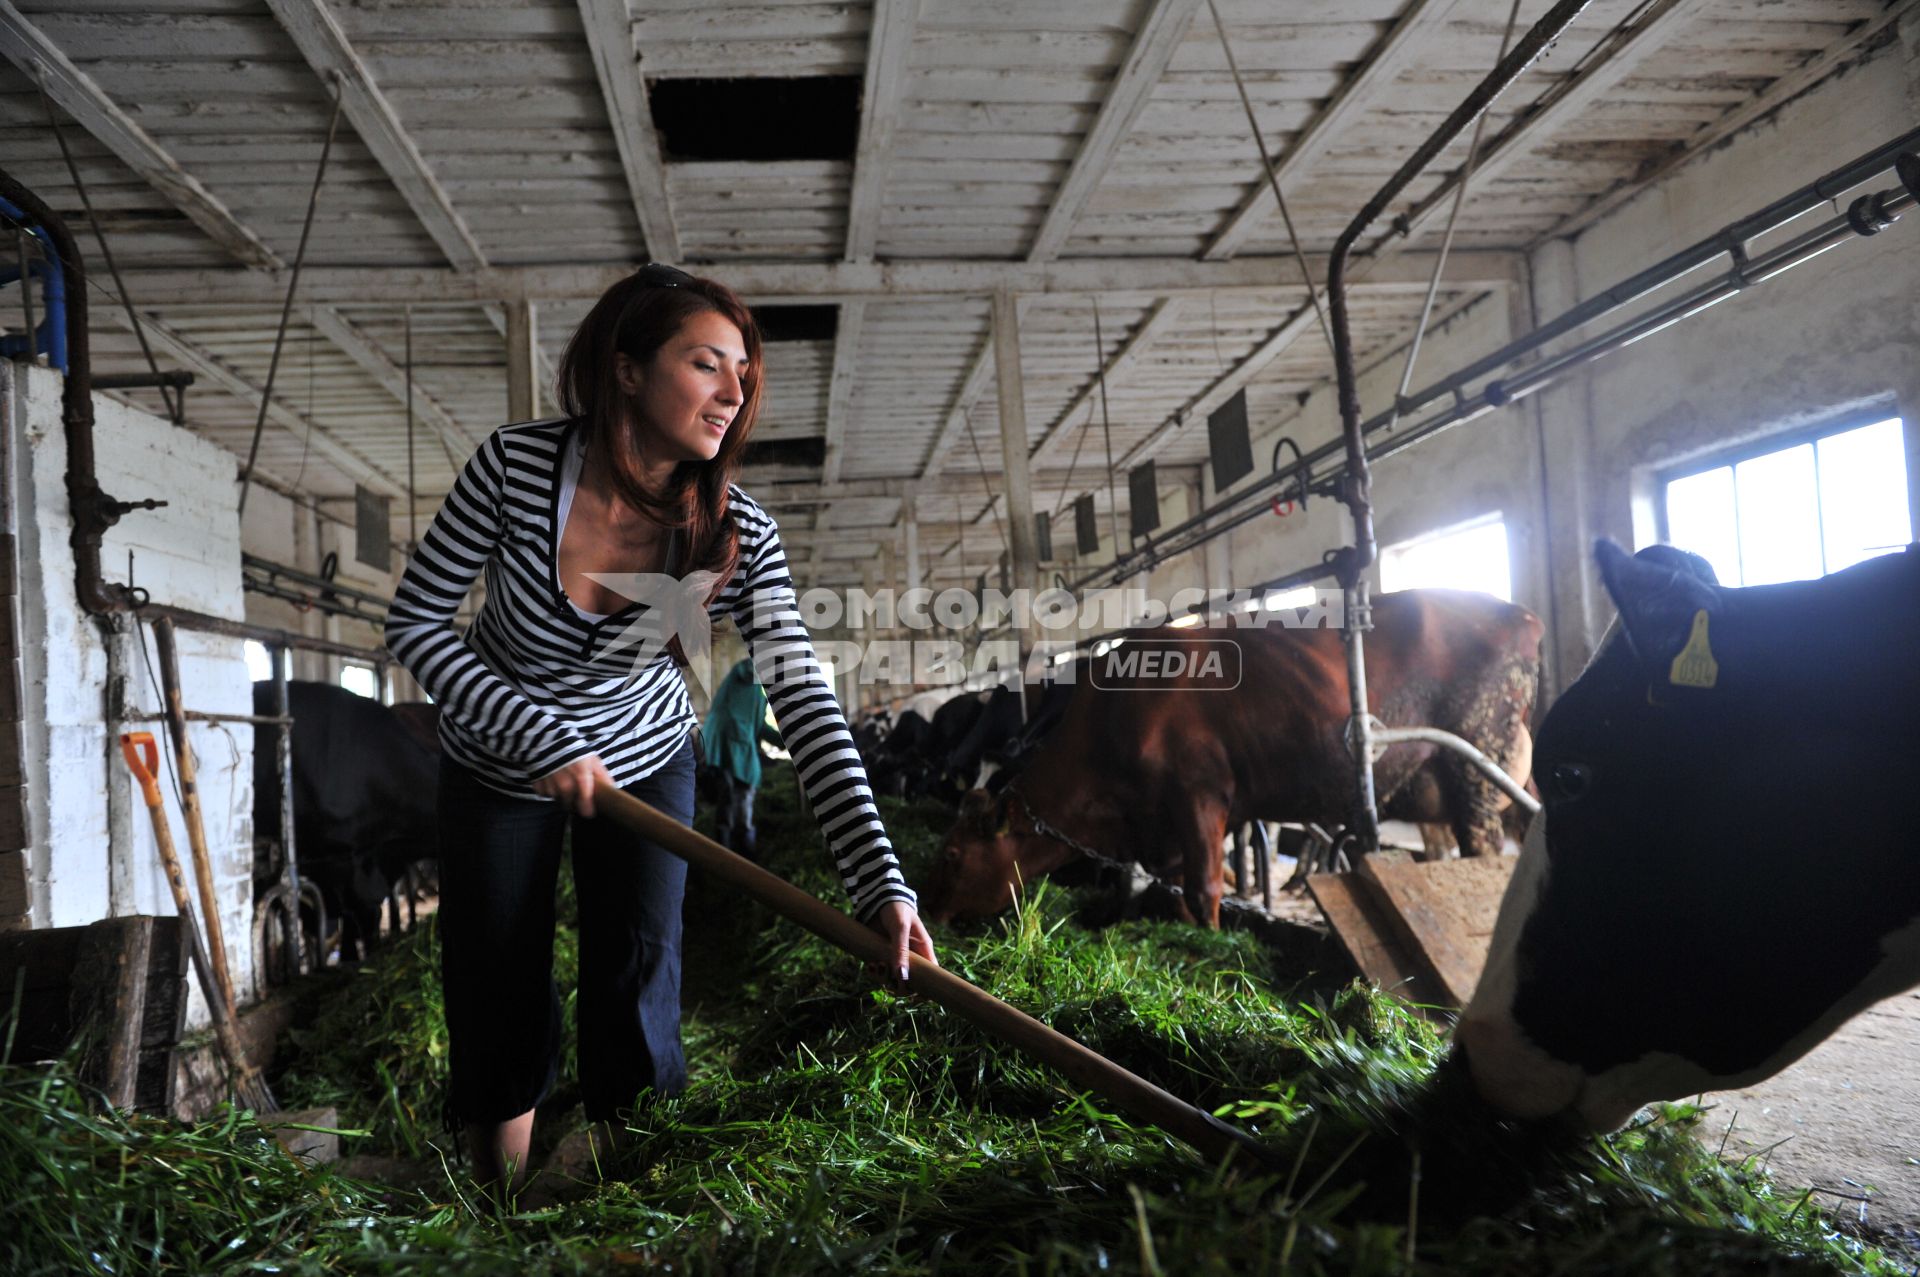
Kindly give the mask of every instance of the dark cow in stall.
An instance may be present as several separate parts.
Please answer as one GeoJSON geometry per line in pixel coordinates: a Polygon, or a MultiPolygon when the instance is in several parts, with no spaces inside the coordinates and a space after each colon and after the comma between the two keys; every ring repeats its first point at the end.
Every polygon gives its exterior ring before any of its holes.
{"type": "MultiPolygon", "coordinates": [[[[437,855],[435,807],[439,765],[436,710],[431,706],[389,707],[331,684],[295,681],[287,685],[294,724],[292,738],[295,849],[300,873],[320,889],[329,916],[342,922],[341,955],[358,957],[378,934],[378,915],[395,882],[412,863],[437,855]]],[[[280,827],[280,793],[276,757],[277,726],[260,726],[255,735],[255,829],[262,837],[277,837],[280,827]]],[[[255,713],[272,714],[272,684],[254,683],[255,713]]]]}
{"type": "Polygon", "coordinates": [[[1920,983],[1920,860],[1907,789],[1920,763],[1920,548],[1873,559],[1818,580],[1743,588],[1719,588],[1704,560],[1658,545],[1633,557],[1605,542],[1596,554],[1621,620],[1586,670],[1544,717],[1536,757],[1544,800],[1501,907],[1486,969],[1458,1028],[1448,1069],[1468,1072],[1478,1093],[1504,1114],[1531,1119],[1571,1114],[1600,1131],[1619,1127],[1644,1103],[1749,1085],[1786,1067],[1867,1005],[1920,983]]]}
{"type": "MultiPolygon", "coordinates": [[[[946,841],[921,905],[934,921],[996,913],[1011,905],[1018,887],[1091,851],[1117,859],[1133,859],[1184,890],[1182,909],[1191,920],[1217,927],[1226,832],[1250,820],[1309,821],[1332,825],[1348,821],[1358,788],[1344,738],[1348,701],[1343,642],[1338,628],[1165,628],[1129,634],[1126,647],[1181,653],[1183,669],[1205,671],[1204,655],[1225,643],[1237,650],[1237,685],[1230,690],[1189,673],[1171,678],[1105,676],[1097,662],[1089,679],[1075,687],[1062,720],[1019,777],[997,796],[971,793],[946,841]]],[[[1542,626],[1533,613],[1482,594],[1432,589],[1383,595],[1377,600],[1367,648],[1370,705],[1390,725],[1433,725],[1461,735],[1511,772],[1524,776],[1530,745],[1526,725],[1537,687],[1542,626]]],[[[1495,854],[1502,845],[1500,789],[1456,757],[1421,743],[1392,746],[1376,765],[1377,790],[1392,817],[1451,822],[1465,854],[1495,854]],[[1445,800],[1446,812],[1406,811],[1387,801],[1424,772],[1435,784],[1414,787],[1445,800]]]]}
{"type": "Polygon", "coordinates": [[[934,795],[951,804],[957,804],[968,790],[978,787],[983,779],[982,773],[994,755],[1013,741],[1021,731],[1023,713],[1020,692],[1014,688],[999,686],[969,698],[978,704],[965,733],[946,750],[934,787],[934,795]]]}
{"type": "Polygon", "coordinates": [[[921,764],[920,751],[930,729],[927,720],[914,709],[906,709],[896,716],[887,731],[867,749],[861,751],[872,789],[876,795],[901,798],[919,783],[921,764]]]}

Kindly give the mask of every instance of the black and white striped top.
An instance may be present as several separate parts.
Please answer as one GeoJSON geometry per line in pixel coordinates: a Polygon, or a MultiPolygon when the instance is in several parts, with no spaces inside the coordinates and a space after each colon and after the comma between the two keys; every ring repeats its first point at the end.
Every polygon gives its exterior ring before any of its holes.
{"type": "MultiPolygon", "coordinates": [[[[674,755],[695,723],[684,675],[661,647],[660,626],[674,608],[637,602],[598,621],[581,616],[561,590],[556,568],[562,460],[576,423],[561,419],[501,427],[468,461],[402,578],[384,629],[388,647],[441,707],[440,734],[445,752],[494,789],[540,801],[529,782],[573,760],[597,753],[622,787],[649,774],[674,755]],[[488,585],[484,604],[464,637],[453,628],[454,615],[484,568],[488,585]],[[656,653],[642,665],[635,654],[656,653]]],[[[736,487],[728,508],[740,531],[740,565],[706,615],[732,618],[752,652],[786,745],[857,913],[864,918],[888,899],[914,903],[876,809],[864,768],[797,610],[794,589],[773,518],[736,487]]],[[[692,656],[684,619],[676,628],[692,656]]]]}

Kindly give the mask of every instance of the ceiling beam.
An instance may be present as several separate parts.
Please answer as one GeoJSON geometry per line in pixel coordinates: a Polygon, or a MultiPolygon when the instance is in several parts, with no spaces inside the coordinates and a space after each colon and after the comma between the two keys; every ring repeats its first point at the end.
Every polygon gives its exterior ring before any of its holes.
{"type": "Polygon", "coordinates": [[[1306,177],[1310,167],[1328,151],[1343,130],[1380,104],[1379,96],[1410,66],[1449,17],[1458,0],[1417,0],[1383,39],[1366,65],[1342,83],[1325,105],[1300,132],[1274,166],[1271,181],[1263,172],[1223,229],[1202,253],[1202,260],[1216,261],[1234,258],[1250,234],[1278,210],[1273,188],[1277,182],[1283,191],[1306,177]]]}
{"type": "MultiPolygon", "coordinates": [[[[986,297],[1003,288],[1023,295],[1157,297],[1217,293],[1221,296],[1304,288],[1304,276],[1292,257],[1244,257],[1224,262],[1196,262],[1187,258],[1072,258],[1050,263],[979,260],[906,260],[887,262],[737,262],[715,269],[733,289],[754,304],[803,299],[812,302],[986,297]]],[[[301,274],[301,300],[360,306],[594,299],[632,272],[630,262],[583,266],[495,267],[463,273],[445,269],[306,267],[301,274]]],[[[200,307],[277,307],[284,301],[285,280],[274,273],[161,269],[123,272],[139,296],[166,297],[170,303],[200,307]]],[[[1524,255],[1509,251],[1456,250],[1447,257],[1443,288],[1510,288],[1518,285],[1524,255]]],[[[1434,253],[1397,251],[1352,286],[1363,293],[1424,293],[1433,271],[1434,253]]],[[[1324,277],[1325,257],[1307,257],[1308,274],[1324,277]]]]}
{"type": "MultiPolygon", "coordinates": [[[[268,402],[267,416],[355,482],[385,496],[404,496],[404,486],[385,474],[298,413],[276,399],[268,402]]],[[[262,390],[219,360],[217,356],[186,336],[148,314],[140,316],[143,330],[153,346],[199,376],[207,379],[257,411],[264,396],[262,390]]],[[[112,321],[124,327],[127,321],[121,312],[113,312],[112,321]]]]}
{"type": "Polygon", "coordinates": [[[1177,327],[1188,314],[1180,299],[1168,298],[1156,303],[1154,309],[1103,368],[1101,372],[1056,419],[1030,455],[1035,467],[1049,458],[1050,453],[1063,447],[1065,439],[1071,434],[1070,423],[1082,409],[1091,409],[1086,424],[1089,429],[1098,409],[1098,399],[1104,388],[1110,389],[1111,383],[1122,380],[1148,348],[1177,327]]]}
{"type": "MultiPolygon", "coordinates": [[[[1583,114],[1648,59],[1670,49],[1678,31],[1698,16],[1701,7],[1690,0],[1656,0],[1632,30],[1620,35],[1582,71],[1553,91],[1546,102],[1534,104],[1485,147],[1467,178],[1476,190],[1484,190],[1498,175],[1564,127],[1575,123],[1583,114]]],[[[1393,233],[1396,242],[1409,242],[1448,208],[1463,175],[1458,169],[1406,215],[1404,232],[1397,227],[1393,233]]],[[[1378,262],[1385,253],[1378,244],[1373,261],[1378,262]]]]}
{"type": "Polygon", "coordinates": [[[844,440],[851,407],[855,362],[865,320],[865,303],[849,302],[841,305],[838,315],[825,426],[825,450],[822,473],[823,481],[830,484],[839,482],[844,460],[844,440]]]}
{"type": "Polygon", "coordinates": [[[282,260],[159,144],[17,9],[11,0],[0,0],[0,50],[30,79],[43,86],[50,99],[70,115],[88,133],[128,165],[172,205],[243,265],[264,271],[282,268],[282,260]]]}
{"type": "Polygon", "coordinates": [[[861,117],[849,200],[845,261],[868,262],[874,257],[881,221],[885,183],[895,133],[901,113],[921,0],[874,0],[862,96],[861,117]]]}
{"type": "MultiPolygon", "coordinates": [[[[318,307],[311,316],[314,326],[338,348],[378,382],[405,408],[408,390],[406,370],[394,362],[376,342],[334,307],[318,307]]],[[[458,465],[463,464],[477,446],[447,409],[416,383],[411,387],[416,412],[439,437],[458,465]]]]}
{"type": "Polygon", "coordinates": [[[989,319],[989,330],[959,386],[920,472],[919,481],[924,483],[938,476],[949,454],[964,431],[973,403],[983,392],[995,373],[994,344],[989,319]]]}
{"type": "Polygon", "coordinates": [[[1829,76],[1844,63],[1856,56],[1862,47],[1920,8],[1920,0],[1902,0],[1871,19],[1864,21],[1812,61],[1773,82],[1763,93],[1674,145],[1668,156],[1658,165],[1610,191],[1542,236],[1540,242],[1573,235],[1667,178],[1694,157],[1759,120],[1829,76]]]}
{"type": "Polygon", "coordinates": [[[477,241],[443,189],[324,0],[267,0],[267,5],[312,69],[330,86],[338,86],[342,109],[355,131],[451,265],[462,272],[483,268],[488,263],[477,241]]]}
{"type": "MultiPolygon", "coordinates": [[[[628,0],[579,0],[579,10],[605,106],[647,251],[654,260],[676,263],[683,254],[670,201],[660,139],[652,121],[637,51],[628,0]]],[[[631,266],[622,266],[621,274],[630,273],[631,266]]]]}
{"type": "Polygon", "coordinates": [[[1059,188],[1029,251],[1028,261],[1039,262],[1056,259],[1070,236],[1075,221],[1106,174],[1117,151],[1144,108],[1191,25],[1199,0],[1155,0],[1110,88],[1098,116],[1084,138],[1073,165],[1059,188]]]}

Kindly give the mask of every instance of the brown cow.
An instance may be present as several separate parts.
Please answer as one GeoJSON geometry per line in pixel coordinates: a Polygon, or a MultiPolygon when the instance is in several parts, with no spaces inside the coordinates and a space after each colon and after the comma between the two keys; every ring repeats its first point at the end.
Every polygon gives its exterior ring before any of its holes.
{"type": "MultiPolygon", "coordinates": [[[[1187,668],[1223,642],[1239,646],[1239,686],[1224,691],[1197,677],[1090,679],[1077,686],[1063,718],[1020,776],[998,796],[970,793],[946,842],[921,904],[934,921],[999,913],[1014,901],[1018,886],[1075,860],[1084,850],[1140,864],[1183,889],[1188,919],[1218,926],[1225,834],[1250,819],[1346,824],[1356,797],[1355,773],[1344,740],[1349,694],[1341,632],[1333,628],[1280,628],[1161,629],[1132,632],[1127,642],[1188,652],[1187,668]]],[[[1524,779],[1532,745],[1525,726],[1537,688],[1542,624],[1527,610],[1478,593],[1422,589],[1379,596],[1366,646],[1370,708],[1388,725],[1441,727],[1467,739],[1509,771],[1524,779]]],[[[1430,745],[1407,744],[1391,747],[1376,765],[1376,789],[1388,817],[1449,821],[1465,854],[1497,854],[1503,839],[1499,815],[1506,795],[1470,766],[1430,745]],[[1424,810],[1437,794],[1446,811],[1424,810]]]]}

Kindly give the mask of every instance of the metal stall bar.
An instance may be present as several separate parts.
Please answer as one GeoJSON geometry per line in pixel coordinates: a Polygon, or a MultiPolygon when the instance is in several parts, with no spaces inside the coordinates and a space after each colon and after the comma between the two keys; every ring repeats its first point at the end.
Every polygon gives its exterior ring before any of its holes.
{"type": "MultiPolygon", "coordinates": [[[[1558,338],[1620,310],[1725,255],[1733,262],[1726,276],[1753,285],[1853,236],[1875,234],[1913,202],[1890,192],[1856,197],[1846,211],[1790,243],[1749,258],[1747,243],[1836,199],[1847,191],[1895,169],[1909,197],[1920,190],[1920,128],[1881,145],[1782,198],[1588,299],[1538,328],[1367,419],[1362,432],[1371,436],[1445,400],[1450,403],[1441,416],[1396,434],[1396,444],[1368,452],[1375,461],[1433,430],[1471,418],[1544,386],[1543,371],[1555,376],[1647,335],[1635,320],[1537,367],[1507,383],[1494,382],[1472,397],[1469,386],[1558,338]],[[1819,240],[1819,247],[1803,249],[1809,240],[1819,240]]],[[[1264,514],[1265,504],[1243,509],[1275,488],[1291,488],[1307,478],[1323,493],[1340,477],[1343,437],[1321,445],[1249,487],[1182,521],[1136,553],[1094,570],[1069,585],[1075,590],[1125,579],[1264,514]],[[1223,524],[1215,521],[1234,510],[1239,512],[1223,524]]],[[[1657,328],[1705,307],[1697,299],[1679,307],[1657,328]]],[[[1299,574],[1298,585],[1332,574],[1325,569],[1299,574]]]]}

